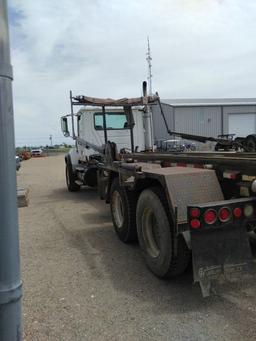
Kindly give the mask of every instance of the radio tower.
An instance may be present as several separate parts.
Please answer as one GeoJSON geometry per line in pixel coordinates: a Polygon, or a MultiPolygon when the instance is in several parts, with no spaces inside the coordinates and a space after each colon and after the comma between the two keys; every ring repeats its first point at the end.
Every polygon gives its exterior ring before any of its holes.
{"type": "Polygon", "coordinates": [[[146,59],[148,64],[148,77],[147,77],[149,85],[149,95],[152,95],[152,64],[151,62],[152,60],[150,46],[149,37],[147,37],[148,47],[146,55],[146,59]]]}

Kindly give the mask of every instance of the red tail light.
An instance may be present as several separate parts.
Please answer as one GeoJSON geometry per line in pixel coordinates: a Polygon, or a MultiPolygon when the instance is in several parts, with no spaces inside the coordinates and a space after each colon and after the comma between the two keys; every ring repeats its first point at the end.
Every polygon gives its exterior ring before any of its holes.
{"type": "Polygon", "coordinates": [[[233,209],[233,214],[235,218],[240,218],[242,215],[242,209],[238,207],[237,207],[233,209]]]}
{"type": "Polygon", "coordinates": [[[226,222],[230,220],[231,218],[231,216],[232,214],[230,209],[226,207],[224,207],[220,209],[218,213],[219,219],[222,222],[226,222]]]}
{"type": "Polygon", "coordinates": [[[200,228],[200,224],[201,225],[199,220],[197,219],[192,219],[190,222],[190,224],[191,228],[196,229],[200,228]]]}
{"type": "Polygon", "coordinates": [[[216,211],[212,209],[208,209],[204,214],[204,219],[205,223],[206,223],[210,225],[215,223],[217,219],[217,215],[216,211]]]}
{"type": "Polygon", "coordinates": [[[193,218],[198,218],[200,215],[200,209],[198,208],[191,208],[190,211],[190,216],[193,218]]]}

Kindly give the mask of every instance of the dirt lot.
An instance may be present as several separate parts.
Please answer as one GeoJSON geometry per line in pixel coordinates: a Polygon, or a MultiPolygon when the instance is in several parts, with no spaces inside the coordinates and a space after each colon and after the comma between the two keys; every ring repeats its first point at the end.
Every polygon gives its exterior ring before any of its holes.
{"type": "Polygon", "coordinates": [[[198,285],[192,285],[192,273],[191,269],[180,278],[170,281],[162,281],[153,276],[146,268],[141,257],[138,245],[127,246],[121,243],[114,234],[108,207],[98,199],[95,190],[84,189],[77,193],[70,193],[66,190],[64,174],[64,161],[63,154],[55,157],[38,158],[23,162],[18,175],[19,185],[30,189],[30,203],[28,208],[19,208],[22,270],[24,284],[23,309],[25,340],[188,340],[256,340],[256,295],[255,276],[238,284],[227,285],[209,298],[203,300],[198,285]]]}

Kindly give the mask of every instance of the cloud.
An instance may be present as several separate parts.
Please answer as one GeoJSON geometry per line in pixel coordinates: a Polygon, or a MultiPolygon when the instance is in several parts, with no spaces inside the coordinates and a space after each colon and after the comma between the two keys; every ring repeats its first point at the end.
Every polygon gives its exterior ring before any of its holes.
{"type": "Polygon", "coordinates": [[[10,20],[12,51],[12,61],[15,76],[14,87],[16,133],[17,144],[47,143],[52,133],[54,143],[65,141],[60,132],[59,125],[60,113],[67,113],[69,109],[68,93],[71,88],[75,94],[85,94],[98,97],[113,97],[136,96],[141,95],[141,82],[147,77],[146,50],[146,37],[150,36],[153,64],[153,87],[163,98],[240,97],[253,97],[256,83],[254,36],[256,32],[256,6],[254,1],[230,0],[162,0],[158,1],[132,0],[126,3],[118,0],[76,1],[63,0],[58,2],[47,0],[10,0],[10,20]]]}

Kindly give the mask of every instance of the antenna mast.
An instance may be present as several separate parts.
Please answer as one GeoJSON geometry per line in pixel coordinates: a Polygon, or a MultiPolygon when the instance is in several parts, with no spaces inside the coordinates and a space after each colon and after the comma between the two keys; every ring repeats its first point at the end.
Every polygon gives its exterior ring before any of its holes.
{"type": "Polygon", "coordinates": [[[148,46],[146,55],[146,59],[148,64],[148,77],[147,77],[149,85],[149,95],[152,95],[152,64],[151,62],[152,60],[150,46],[149,37],[147,37],[148,46]]]}

